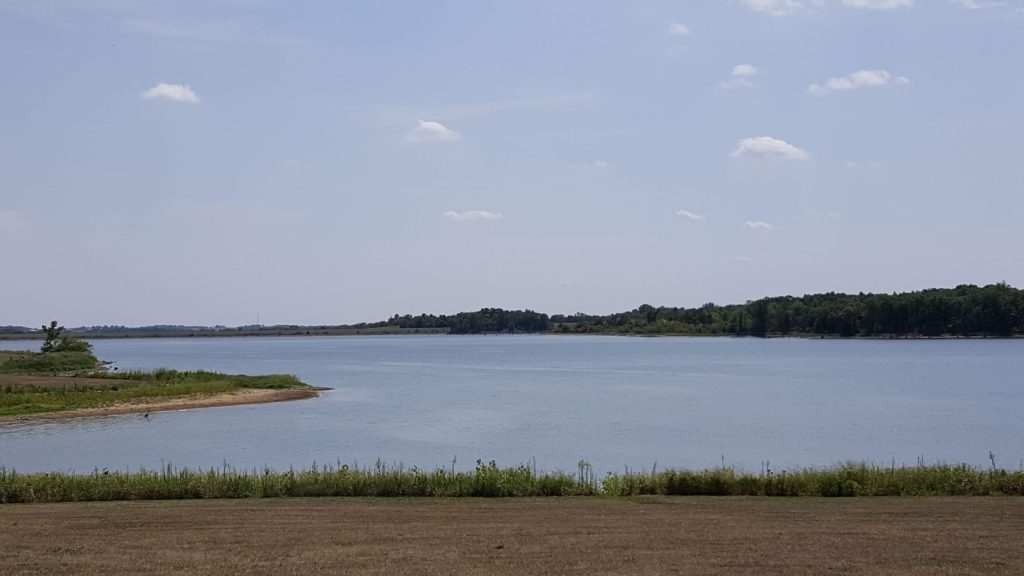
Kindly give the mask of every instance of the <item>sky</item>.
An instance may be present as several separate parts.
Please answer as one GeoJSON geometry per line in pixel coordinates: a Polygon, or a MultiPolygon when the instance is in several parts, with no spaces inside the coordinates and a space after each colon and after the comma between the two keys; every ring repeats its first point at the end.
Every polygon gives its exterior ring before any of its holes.
{"type": "Polygon", "coordinates": [[[556,0],[478,1],[90,0],[0,0],[0,324],[38,326],[55,318],[65,325],[243,324],[333,324],[383,320],[395,314],[447,313],[491,307],[561,313],[610,313],[638,307],[740,303],[765,296],[827,292],[889,292],[1003,281],[1024,287],[1024,74],[1024,0],[556,0]]]}

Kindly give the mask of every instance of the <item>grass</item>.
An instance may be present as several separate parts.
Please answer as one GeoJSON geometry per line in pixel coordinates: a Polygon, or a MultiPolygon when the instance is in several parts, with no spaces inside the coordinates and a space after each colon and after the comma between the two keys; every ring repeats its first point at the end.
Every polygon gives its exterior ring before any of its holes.
{"type": "Polygon", "coordinates": [[[89,375],[90,378],[117,381],[152,383],[167,385],[188,383],[193,384],[210,384],[225,383],[234,388],[269,389],[285,389],[307,387],[293,375],[265,375],[261,376],[231,375],[208,371],[182,371],[167,369],[152,371],[97,372],[89,375]]]}
{"type": "Polygon", "coordinates": [[[720,468],[698,472],[670,470],[652,474],[628,472],[622,475],[609,475],[603,482],[603,493],[619,496],[652,495],[761,496],[808,496],[831,497],[874,496],[949,496],[1024,495],[1024,471],[1013,472],[1002,469],[980,469],[965,465],[929,465],[880,467],[859,463],[850,463],[828,468],[813,468],[775,473],[770,472],[758,474],[738,473],[730,468],[720,468]]]}
{"type": "Polygon", "coordinates": [[[20,382],[9,382],[0,377],[0,416],[14,416],[103,407],[122,404],[142,403],[173,398],[210,396],[234,392],[245,389],[292,389],[309,387],[295,377],[288,375],[272,375],[260,376],[230,375],[204,371],[157,370],[153,372],[133,372],[115,373],[98,371],[60,380],[58,384],[36,385],[34,380],[24,379],[20,382]]]}
{"type": "Polygon", "coordinates": [[[268,469],[260,471],[241,471],[230,468],[196,471],[168,466],[159,471],[122,472],[98,471],[85,475],[54,473],[26,475],[0,468],[0,503],[31,502],[35,503],[106,500],[131,500],[340,496],[385,497],[507,497],[595,495],[597,488],[575,476],[560,473],[538,475],[526,466],[502,469],[492,462],[488,464],[479,463],[474,472],[452,472],[441,469],[429,472],[413,468],[389,467],[381,463],[371,468],[341,466],[312,468],[300,471],[275,472],[268,469]]]}
{"type": "Polygon", "coordinates": [[[468,472],[440,469],[431,471],[378,464],[373,467],[362,468],[340,465],[288,471],[220,469],[196,470],[167,466],[158,471],[121,472],[104,470],[82,475],[63,473],[22,474],[0,467],[0,503],[44,503],[86,501],[303,497],[517,497],[592,496],[622,497],[646,495],[835,497],[848,496],[955,496],[1024,495],[1024,471],[984,470],[962,465],[920,465],[912,467],[879,467],[862,464],[848,464],[830,468],[778,473],[744,474],[725,468],[698,472],[670,470],[664,472],[611,474],[598,481],[587,464],[581,461],[575,474],[558,472],[538,474],[527,465],[508,468],[478,461],[476,469],[468,472]]]}
{"type": "Polygon", "coordinates": [[[95,370],[98,363],[97,358],[88,352],[48,352],[50,353],[0,351],[0,374],[31,374],[35,375],[44,374],[72,374],[95,370]]]}

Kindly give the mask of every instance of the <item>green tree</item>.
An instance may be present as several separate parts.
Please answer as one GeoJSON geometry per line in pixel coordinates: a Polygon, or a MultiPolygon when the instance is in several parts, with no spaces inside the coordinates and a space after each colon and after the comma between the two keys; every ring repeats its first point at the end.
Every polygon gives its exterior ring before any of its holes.
{"type": "Polygon", "coordinates": [[[57,352],[91,352],[92,348],[91,344],[65,333],[65,329],[62,325],[61,327],[55,319],[49,326],[42,326],[45,338],[41,351],[44,353],[57,352]]]}
{"type": "Polygon", "coordinates": [[[751,334],[761,337],[765,337],[768,331],[769,317],[769,301],[766,297],[748,305],[749,314],[752,319],[751,334]]]}
{"type": "Polygon", "coordinates": [[[43,325],[42,328],[44,332],[45,339],[41,349],[42,353],[56,352],[60,343],[62,334],[65,330],[63,326],[59,326],[57,321],[55,320],[51,322],[50,326],[43,325]]]}

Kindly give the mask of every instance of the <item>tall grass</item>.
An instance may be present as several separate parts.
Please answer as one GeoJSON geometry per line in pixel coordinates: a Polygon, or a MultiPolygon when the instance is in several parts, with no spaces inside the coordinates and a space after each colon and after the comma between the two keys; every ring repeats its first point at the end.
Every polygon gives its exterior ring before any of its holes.
{"type": "Polygon", "coordinates": [[[0,503],[63,502],[71,501],[299,497],[328,496],[343,497],[495,497],[593,495],[597,493],[595,487],[574,476],[560,473],[537,475],[528,466],[499,469],[494,462],[478,464],[473,472],[438,470],[430,471],[378,463],[373,467],[361,468],[342,465],[312,468],[300,471],[275,472],[268,469],[247,471],[227,467],[205,471],[167,466],[158,471],[122,472],[102,470],[85,475],[59,473],[23,474],[0,468],[0,503]]]}
{"type": "Polygon", "coordinates": [[[501,469],[493,462],[478,462],[474,471],[427,470],[382,464],[363,468],[339,465],[287,471],[222,469],[196,470],[168,466],[156,471],[126,472],[99,470],[83,475],[63,473],[22,474],[0,467],[0,503],[29,503],[85,501],[226,498],[319,497],[501,497],[687,495],[738,496],[941,496],[1024,495],[1024,471],[1011,472],[999,469],[982,470],[963,465],[920,465],[912,467],[880,467],[863,464],[849,464],[823,469],[809,469],[779,473],[743,474],[728,468],[699,471],[666,470],[661,472],[610,474],[598,482],[587,462],[580,462],[576,473],[538,473],[527,465],[501,469]]]}
{"type": "Polygon", "coordinates": [[[808,496],[831,497],[871,496],[956,496],[1005,494],[1010,495],[1024,495],[1024,471],[1011,472],[1001,469],[980,469],[965,465],[929,465],[880,467],[861,463],[850,463],[828,468],[775,472],[768,471],[760,474],[738,473],[730,468],[719,468],[697,472],[670,470],[652,474],[627,472],[622,475],[608,475],[602,486],[604,494],[620,496],[649,495],[772,496],[808,496]]]}
{"type": "Polygon", "coordinates": [[[263,375],[259,376],[239,375],[233,375],[201,370],[195,371],[183,371],[168,369],[158,369],[154,371],[97,372],[89,374],[89,378],[95,378],[111,380],[124,380],[132,382],[144,382],[165,385],[187,383],[198,384],[225,383],[237,388],[266,389],[284,389],[302,387],[307,386],[293,375],[263,375]]]}
{"type": "Polygon", "coordinates": [[[86,371],[95,370],[98,362],[97,358],[87,351],[69,352],[51,352],[47,353],[31,352],[5,352],[0,357],[0,374],[52,374],[75,373],[86,371]]]}

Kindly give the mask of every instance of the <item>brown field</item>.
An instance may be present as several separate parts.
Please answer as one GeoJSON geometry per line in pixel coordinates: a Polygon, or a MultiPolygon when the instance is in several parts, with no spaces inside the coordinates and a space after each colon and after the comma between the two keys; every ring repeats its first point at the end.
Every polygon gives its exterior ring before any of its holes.
{"type": "Polygon", "coordinates": [[[967,498],[778,499],[766,498],[645,498],[639,499],[403,500],[306,499],[92,503],[0,506],[0,575],[57,574],[282,574],[793,574],[1024,574],[1024,499],[1003,497],[967,498]]]}

